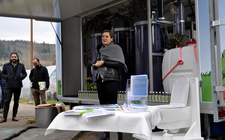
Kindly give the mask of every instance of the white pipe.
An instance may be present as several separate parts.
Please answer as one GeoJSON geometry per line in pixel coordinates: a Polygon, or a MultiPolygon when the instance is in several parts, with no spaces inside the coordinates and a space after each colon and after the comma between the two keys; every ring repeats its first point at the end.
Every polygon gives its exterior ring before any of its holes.
{"type": "MultiPolygon", "coordinates": [[[[222,26],[217,26],[215,27],[216,31],[216,47],[217,45],[216,52],[216,64],[217,72],[216,70],[217,76],[216,74],[217,78],[217,86],[223,86],[223,82],[221,76],[222,78],[222,68],[221,63],[222,65],[221,58],[221,54],[220,56],[221,48],[222,44],[223,46],[223,42],[221,45],[221,35],[220,37],[221,33],[220,32],[222,31],[220,27],[222,26]]],[[[220,16],[221,12],[220,14],[219,0],[215,0],[214,2],[215,10],[215,20],[220,20],[220,16]]],[[[223,99],[223,92],[221,91],[219,91],[217,95],[218,100],[220,101],[220,105],[225,105],[223,99]]]]}
{"type": "Polygon", "coordinates": [[[81,56],[81,89],[83,89],[83,76],[84,78],[83,73],[83,49],[82,45],[83,47],[82,38],[82,18],[80,18],[80,46],[81,54],[80,52],[81,56]]]}

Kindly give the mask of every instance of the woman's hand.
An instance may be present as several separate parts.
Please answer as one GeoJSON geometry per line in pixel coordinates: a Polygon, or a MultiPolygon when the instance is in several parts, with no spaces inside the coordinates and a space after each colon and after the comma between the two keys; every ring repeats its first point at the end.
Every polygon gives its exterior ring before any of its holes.
{"type": "Polygon", "coordinates": [[[104,61],[97,61],[94,65],[94,66],[99,67],[103,65],[104,63],[104,61]]]}

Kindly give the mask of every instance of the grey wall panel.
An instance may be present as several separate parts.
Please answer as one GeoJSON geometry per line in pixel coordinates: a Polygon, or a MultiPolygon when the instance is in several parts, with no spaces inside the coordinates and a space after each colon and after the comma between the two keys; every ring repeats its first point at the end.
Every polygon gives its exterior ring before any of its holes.
{"type": "Polygon", "coordinates": [[[63,93],[62,93],[64,97],[77,97],[78,95],[78,90],[80,90],[81,84],[81,68],[80,70],[81,64],[81,56],[80,51],[81,53],[80,42],[80,18],[74,17],[67,19],[62,22],[62,42],[63,46],[62,53],[62,84],[63,90],[62,88],[63,93]]]}

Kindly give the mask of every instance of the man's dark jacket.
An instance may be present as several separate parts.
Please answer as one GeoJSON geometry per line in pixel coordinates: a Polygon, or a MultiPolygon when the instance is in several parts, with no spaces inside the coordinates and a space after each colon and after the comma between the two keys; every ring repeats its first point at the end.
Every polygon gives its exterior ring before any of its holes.
{"type": "Polygon", "coordinates": [[[25,66],[21,63],[17,63],[17,67],[18,67],[15,76],[13,70],[12,63],[7,63],[5,64],[4,64],[1,76],[2,76],[2,78],[6,80],[6,83],[5,88],[19,88],[23,87],[22,81],[27,75],[25,68],[25,66]]]}
{"type": "Polygon", "coordinates": [[[48,90],[49,86],[49,76],[47,68],[41,65],[41,66],[37,68],[33,68],[31,71],[30,76],[29,74],[29,78],[32,83],[32,88],[36,89],[40,89],[39,88],[38,82],[42,82],[45,81],[46,83],[46,87],[48,90]]]}

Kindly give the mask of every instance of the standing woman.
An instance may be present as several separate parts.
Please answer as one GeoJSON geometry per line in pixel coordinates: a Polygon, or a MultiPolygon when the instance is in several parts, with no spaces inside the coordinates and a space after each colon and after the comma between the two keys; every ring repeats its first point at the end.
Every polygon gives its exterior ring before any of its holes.
{"type": "MultiPolygon", "coordinates": [[[[119,68],[124,68],[125,72],[127,72],[127,68],[125,62],[124,56],[121,47],[118,45],[113,43],[113,35],[112,31],[108,30],[104,30],[102,33],[102,47],[99,49],[97,59],[95,64],[92,65],[95,67],[93,67],[96,72],[95,80],[97,84],[98,95],[100,103],[101,104],[116,104],[117,102],[117,92],[119,88],[119,81],[120,77],[119,68]]],[[[103,137],[99,139],[101,140],[105,140],[109,137],[109,133],[105,132],[103,137]]],[[[119,139],[122,140],[122,133],[119,133],[119,139]]]]}

